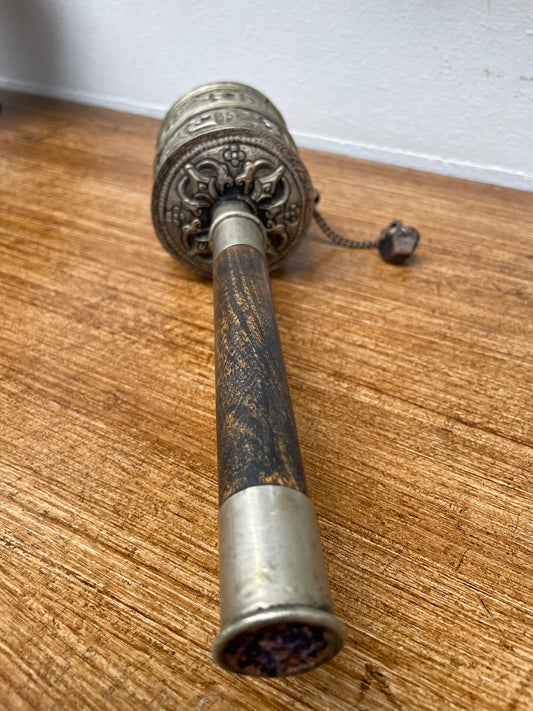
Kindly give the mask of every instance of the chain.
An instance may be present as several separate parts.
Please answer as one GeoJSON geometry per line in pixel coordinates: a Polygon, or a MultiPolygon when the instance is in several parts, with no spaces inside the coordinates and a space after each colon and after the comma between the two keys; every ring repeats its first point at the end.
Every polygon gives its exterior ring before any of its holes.
{"type": "Polygon", "coordinates": [[[331,229],[317,209],[314,208],[313,216],[315,221],[326,237],[327,237],[333,242],[343,247],[369,249],[378,247],[383,237],[372,240],[355,240],[347,239],[331,229]]]}

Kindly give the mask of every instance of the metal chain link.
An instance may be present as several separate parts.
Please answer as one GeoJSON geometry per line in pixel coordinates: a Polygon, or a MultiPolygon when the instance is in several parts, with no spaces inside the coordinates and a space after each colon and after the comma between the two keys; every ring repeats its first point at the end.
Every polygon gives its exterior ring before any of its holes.
{"type": "Polygon", "coordinates": [[[314,207],[313,217],[319,228],[322,230],[323,234],[333,242],[343,247],[368,249],[377,248],[382,238],[382,237],[372,240],[355,240],[347,239],[331,229],[317,209],[314,207]]]}

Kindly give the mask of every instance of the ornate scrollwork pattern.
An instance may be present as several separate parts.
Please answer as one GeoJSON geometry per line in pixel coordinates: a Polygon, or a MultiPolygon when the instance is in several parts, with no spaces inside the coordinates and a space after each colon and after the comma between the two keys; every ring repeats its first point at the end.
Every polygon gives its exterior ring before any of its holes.
{"type": "Polygon", "coordinates": [[[185,140],[198,133],[225,125],[244,126],[253,127],[273,133],[293,147],[292,140],[286,129],[283,118],[277,109],[266,96],[251,87],[233,82],[225,82],[217,84],[209,84],[193,90],[176,102],[170,109],[162,123],[158,140],[159,148],[167,144],[171,135],[173,144],[177,139],[185,140]],[[176,133],[180,134],[179,139],[176,133]]]}
{"type": "Polygon", "coordinates": [[[211,253],[208,236],[212,209],[221,199],[236,198],[245,201],[262,221],[267,231],[267,255],[272,268],[277,265],[301,239],[310,219],[309,209],[311,186],[308,175],[296,154],[281,142],[242,131],[237,137],[230,129],[227,134],[200,139],[181,147],[179,156],[173,155],[163,168],[154,188],[154,221],[163,244],[171,253],[196,271],[206,275],[211,275],[211,253]]]}
{"type": "MultiPolygon", "coordinates": [[[[231,109],[223,108],[212,108],[182,122],[174,118],[166,121],[166,127],[159,138],[155,164],[156,174],[164,162],[174,151],[176,147],[185,143],[193,138],[218,130],[228,128],[254,130],[269,134],[282,141],[296,152],[296,148],[289,134],[281,127],[259,113],[251,110],[236,108],[231,109]]],[[[234,163],[234,157],[229,161],[234,163]]]]}

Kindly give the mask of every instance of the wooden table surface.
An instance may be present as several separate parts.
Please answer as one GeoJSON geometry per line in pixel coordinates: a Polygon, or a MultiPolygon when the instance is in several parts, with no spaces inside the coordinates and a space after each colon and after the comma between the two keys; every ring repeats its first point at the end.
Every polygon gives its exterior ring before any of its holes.
{"type": "Polygon", "coordinates": [[[271,279],[310,494],[319,517],[336,611],[348,628],[347,647],[335,660],[306,675],[278,680],[248,679],[222,672],[210,662],[210,646],[218,628],[217,507],[212,286],[167,256],[154,235],[149,210],[157,120],[1,91],[0,138],[0,709],[5,710],[125,710],[224,711],[456,709],[521,711],[533,708],[532,409],[532,310],[533,202],[531,194],[305,150],[301,153],[322,196],[322,214],[345,236],[372,239],[394,217],[421,230],[419,252],[407,267],[382,263],[376,252],[346,250],[330,244],[313,228],[301,247],[271,279]]]}

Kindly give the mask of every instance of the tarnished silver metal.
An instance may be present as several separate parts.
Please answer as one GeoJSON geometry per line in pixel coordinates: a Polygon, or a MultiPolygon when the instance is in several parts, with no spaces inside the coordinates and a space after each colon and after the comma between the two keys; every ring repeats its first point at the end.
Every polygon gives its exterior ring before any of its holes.
{"type": "Polygon", "coordinates": [[[152,197],[152,215],[156,233],[166,249],[179,260],[200,274],[211,276],[212,260],[209,227],[215,206],[228,199],[240,199],[264,225],[266,233],[266,254],[270,268],[275,268],[294,250],[305,235],[313,215],[314,193],[310,178],[280,113],[265,96],[253,88],[234,82],[220,82],[200,87],[190,92],[174,104],[165,117],[160,130],[154,167],[155,179],[152,197]]]}
{"type": "Polygon", "coordinates": [[[343,647],[346,636],[344,625],[333,613],[327,576],[315,514],[310,499],[303,493],[284,486],[265,485],[250,487],[230,496],[220,508],[219,522],[221,630],[213,646],[213,659],[222,667],[238,673],[261,676],[282,676],[310,670],[332,657],[343,647]]]}
{"type": "Polygon", "coordinates": [[[232,246],[245,244],[253,247],[264,253],[265,249],[266,233],[263,225],[257,216],[255,216],[245,203],[235,200],[219,203],[213,210],[213,217],[209,232],[209,239],[213,262],[223,250],[232,246]]]}
{"type": "MultiPolygon", "coordinates": [[[[232,377],[217,379],[217,420],[219,448],[228,445],[240,488],[224,496],[220,514],[221,629],[213,647],[213,658],[221,667],[239,673],[260,676],[282,676],[307,671],[332,658],[342,647],[346,637],[343,624],[333,614],[328,582],[315,515],[306,489],[272,304],[264,267],[266,258],[271,269],[281,264],[301,242],[312,220],[316,193],[280,113],[266,97],[253,88],[232,82],[222,82],[199,87],[177,101],[165,117],[158,138],[151,214],[157,236],[172,256],[202,275],[211,276],[215,259],[215,329],[217,335],[217,368],[232,377]],[[249,245],[264,253],[264,257],[236,247],[249,245]],[[229,437],[230,430],[243,437],[229,437]]],[[[222,468],[221,490],[228,472],[222,468]]]]}

